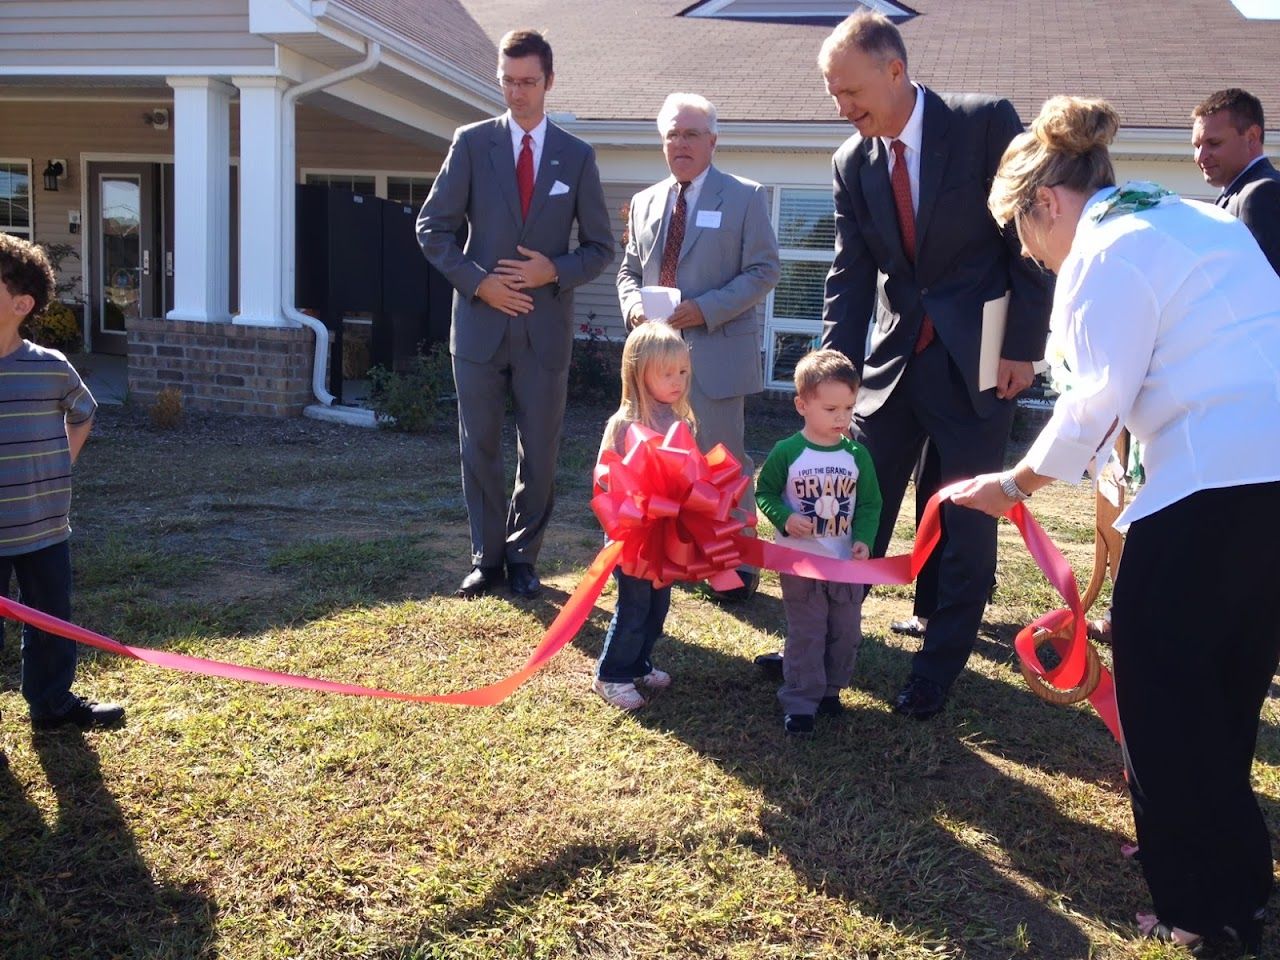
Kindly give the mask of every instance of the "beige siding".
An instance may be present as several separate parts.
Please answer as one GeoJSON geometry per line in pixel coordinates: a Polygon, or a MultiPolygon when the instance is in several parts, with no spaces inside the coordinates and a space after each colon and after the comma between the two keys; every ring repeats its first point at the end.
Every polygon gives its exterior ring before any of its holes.
{"type": "Polygon", "coordinates": [[[611,217],[612,230],[617,249],[613,260],[596,279],[575,290],[575,311],[578,324],[588,324],[594,328],[603,328],[605,336],[622,339],[626,336],[620,311],[616,287],[616,276],[622,257],[622,236],[625,225],[621,212],[624,205],[628,204],[635,193],[644,188],[647,184],[605,182],[603,186],[611,217]]]}
{"type": "MultiPolygon", "coordinates": [[[[68,225],[68,211],[79,210],[87,217],[87,206],[82,209],[82,157],[108,155],[118,160],[172,160],[174,131],[181,127],[181,118],[173,115],[170,130],[155,130],[142,119],[154,107],[173,108],[169,90],[158,90],[156,99],[133,102],[46,102],[0,101],[0,130],[4,131],[0,158],[30,162],[32,170],[33,240],[68,243],[79,249],[82,235],[71,235],[68,225]],[[65,159],[69,173],[57,192],[44,191],[40,177],[49,159],[65,159]]],[[[303,104],[298,107],[298,167],[361,169],[415,173],[435,173],[443,159],[443,154],[303,104]]],[[[234,158],[239,154],[238,109],[233,102],[230,125],[231,151],[234,158]]],[[[69,272],[81,273],[79,263],[67,262],[69,272]]]]}
{"type": "Polygon", "coordinates": [[[248,0],[184,0],[32,0],[16,2],[0,2],[0,65],[49,67],[65,65],[80,70],[87,66],[126,66],[142,69],[211,65],[271,67],[275,61],[274,44],[249,33],[248,0]]]}
{"type": "MultiPolygon", "coordinates": [[[[143,114],[153,106],[172,107],[165,90],[154,100],[134,103],[8,102],[0,100],[0,130],[5,131],[0,153],[7,159],[27,159],[32,165],[33,240],[67,243],[80,250],[82,236],[69,233],[68,211],[79,210],[87,218],[87,208],[82,210],[82,154],[115,154],[151,158],[172,156],[172,130],[158,131],[143,122],[143,114]],[[41,175],[49,159],[65,159],[69,176],[61,182],[57,193],[43,190],[41,175]]],[[[69,273],[82,273],[80,262],[68,261],[64,266],[69,273]]]]}

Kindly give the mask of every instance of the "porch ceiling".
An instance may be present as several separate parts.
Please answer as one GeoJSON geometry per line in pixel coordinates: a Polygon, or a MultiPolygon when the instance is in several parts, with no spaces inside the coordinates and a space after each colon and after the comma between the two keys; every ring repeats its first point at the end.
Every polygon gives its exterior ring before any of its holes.
{"type": "Polygon", "coordinates": [[[402,122],[326,92],[321,91],[300,101],[306,105],[352,121],[368,128],[411,142],[436,153],[445,153],[450,145],[450,139],[402,122]]]}

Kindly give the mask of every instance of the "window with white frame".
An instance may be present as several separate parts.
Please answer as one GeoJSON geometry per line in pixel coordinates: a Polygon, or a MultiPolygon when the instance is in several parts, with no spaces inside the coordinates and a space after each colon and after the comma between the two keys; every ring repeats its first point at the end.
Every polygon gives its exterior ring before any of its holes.
{"type": "Polygon", "coordinates": [[[350,191],[365,196],[374,196],[413,206],[420,206],[431,189],[434,179],[430,176],[378,171],[312,170],[303,169],[303,182],[309,185],[327,186],[350,191]]]}
{"type": "Polygon", "coordinates": [[[0,160],[0,231],[30,239],[32,234],[31,167],[29,160],[0,160]]]}
{"type": "Polygon", "coordinates": [[[795,364],[805,354],[820,342],[825,279],[833,259],[834,241],[834,208],[830,188],[799,188],[781,187],[774,191],[775,218],[781,261],[781,279],[768,299],[766,317],[765,368],[767,386],[783,390],[791,385],[795,364]]]}

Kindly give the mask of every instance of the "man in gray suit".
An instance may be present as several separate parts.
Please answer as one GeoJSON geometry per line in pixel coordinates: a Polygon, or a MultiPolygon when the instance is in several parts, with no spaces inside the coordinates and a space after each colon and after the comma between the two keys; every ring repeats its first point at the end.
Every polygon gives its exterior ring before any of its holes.
{"type": "Polygon", "coordinates": [[[573,340],[573,289],[597,276],[615,255],[610,220],[592,147],[547,120],[543,102],[554,81],[552,49],[538,32],[520,29],[501,38],[497,75],[510,111],[499,117],[460,128],[416,224],[425,256],[455,288],[450,344],[458,402],[463,487],[470,523],[473,568],[456,593],[471,599],[506,578],[514,594],[534,597],[542,588],[534,566],[552,509],[555,472],[573,340]],[[513,494],[508,507],[500,442],[508,393],[516,416],[518,460],[513,494]],[[468,231],[465,247],[459,245],[456,234],[465,225],[468,231]],[[579,244],[569,247],[576,220],[579,244]]]}
{"type": "MultiPolygon", "coordinates": [[[[833,157],[836,246],[824,303],[824,345],[844,351],[864,375],[854,419],[873,457],[885,502],[874,555],[885,553],[906,485],[926,440],[937,455],[938,481],[943,485],[976,472],[1000,471],[1012,423],[1015,396],[1033,382],[1033,362],[1042,358],[1051,299],[1048,275],[1022,256],[1014,231],[1002,233],[985,207],[989,187],[1006,145],[1023,128],[1009,101],[977,95],[942,96],[908,79],[906,47],[896,26],[879,14],[859,13],[843,21],[823,44],[818,62],[837,110],[858,129],[833,157]],[[990,356],[991,386],[979,376],[983,328],[1002,311],[1006,318],[998,356],[990,356]],[[1006,313],[998,305],[1008,295],[1006,313]]],[[[995,519],[948,503],[944,508],[935,604],[906,682],[892,703],[896,712],[921,719],[936,715],[973,648],[997,561],[995,519]]]]}
{"type": "Polygon", "coordinates": [[[1195,108],[1192,142],[1196,162],[1208,183],[1223,190],[1215,202],[1248,226],[1274,270],[1280,275],[1280,174],[1264,155],[1264,119],[1262,105],[1256,97],[1237,87],[1215,92],[1195,108]]]}
{"type": "MultiPolygon", "coordinates": [[[[714,105],[701,96],[679,93],[668,96],[656,119],[671,176],[633,196],[629,209],[628,240],[617,279],[620,307],[628,329],[646,321],[639,287],[657,285],[679,288],[682,300],[667,322],[681,333],[691,349],[691,405],[697,424],[698,444],[705,453],[720,442],[742,463],[745,475],[753,478],[754,466],[744,444],[744,396],[763,390],[760,306],[780,277],[779,254],[765,190],[760,184],[721,172],[711,163],[717,140],[717,115],[714,105]]],[[[751,595],[758,584],[758,572],[743,567],[744,586],[728,594],[735,599],[751,595]]],[[[754,493],[750,486],[739,504],[754,515],[754,493]]]]}

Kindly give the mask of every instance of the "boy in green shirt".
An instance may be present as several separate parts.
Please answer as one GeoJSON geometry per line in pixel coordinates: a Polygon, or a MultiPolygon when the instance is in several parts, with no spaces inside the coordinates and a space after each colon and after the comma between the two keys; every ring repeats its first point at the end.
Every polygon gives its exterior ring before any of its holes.
{"type": "MultiPolygon", "coordinates": [[[[808,353],[795,367],[796,409],[805,422],[801,431],[778,443],[765,461],[757,481],[756,503],[790,548],[839,559],[868,559],[883,505],[874,467],[867,449],[847,436],[861,379],[851,362],[839,351],[821,350],[808,353]]],[[[850,683],[861,634],[862,585],[829,582],[783,573],[780,578],[788,628],[783,657],[783,684],[778,694],[784,713],[784,730],[791,734],[812,734],[816,714],[840,714],[839,691],[850,683]]]]}

